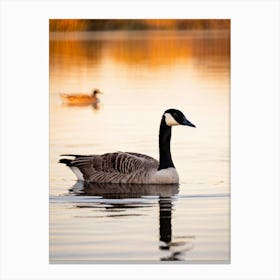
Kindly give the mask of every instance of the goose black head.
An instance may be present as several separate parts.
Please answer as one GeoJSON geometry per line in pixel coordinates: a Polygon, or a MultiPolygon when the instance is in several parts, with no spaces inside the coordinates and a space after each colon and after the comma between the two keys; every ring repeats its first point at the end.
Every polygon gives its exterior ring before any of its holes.
{"type": "Polygon", "coordinates": [[[98,94],[102,94],[102,92],[98,89],[94,89],[92,92],[93,97],[94,96],[98,94]]]}
{"type": "Polygon", "coordinates": [[[193,127],[197,127],[189,121],[182,112],[176,109],[169,109],[165,111],[163,116],[165,119],[165,124],[168,126],[180,125],[184,125],[193,127]]]}

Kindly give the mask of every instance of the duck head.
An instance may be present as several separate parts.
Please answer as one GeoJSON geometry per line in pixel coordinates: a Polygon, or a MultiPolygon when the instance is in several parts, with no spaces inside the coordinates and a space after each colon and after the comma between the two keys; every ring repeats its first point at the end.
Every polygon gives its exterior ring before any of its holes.
{"type": "Polygon", "coordinates": [[[95,96],[98,94],[102,94],[102,93],[99,89],[95,89],[92,91],[92,95],[95,96]]]}
{"type": "Polygon", "coordinates": [[[189,121],[182,112],[176,109],[169,109],[165,111],[163,115],[163,120],[164,122],[167,126],[182,125],[193,127],[197,127],[189,121]]]}

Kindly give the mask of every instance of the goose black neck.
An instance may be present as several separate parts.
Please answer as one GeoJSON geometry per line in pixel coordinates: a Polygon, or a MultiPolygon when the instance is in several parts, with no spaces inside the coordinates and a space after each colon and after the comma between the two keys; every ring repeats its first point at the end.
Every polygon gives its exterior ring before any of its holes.
{"type": "Polygon", "coordinates": [[[163,117],[161,121],[160,127],[159,138],[159,165],[158,170],[165,169],[170,167],[174,167],[174,165],[172,159],[170,150],[171,130],[171,126],[167,126],[165,122],[165,117],[163,117]]]}

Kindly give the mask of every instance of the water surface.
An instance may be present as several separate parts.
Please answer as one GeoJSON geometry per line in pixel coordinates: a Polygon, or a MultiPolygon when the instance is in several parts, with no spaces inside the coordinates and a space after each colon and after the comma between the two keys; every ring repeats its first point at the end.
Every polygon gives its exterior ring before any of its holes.
{"type": "Polygon", "coordinates": [[[131,31],[50,33],[50,263],[138,262],[183,261],[187,263],[226,263],[230,261],[230,223],[229,146],[229,33],[225,31],[131,31]],[[140,152],[158,158],[158,134],[161,115],[168,108],[179,108],[197,128],[183,127],[173,127],[171,149],[174,163],[180,175],[180,186],[85,186],[80,182],[76,182],[75,177],[65,166],[58,163],[59,154],[95,154],[118,151],[140,152]],[[61,103],[60,93],[82,92],[89,93],[95,87],[103,91],[98,106],[68,106],[61,103]]]}

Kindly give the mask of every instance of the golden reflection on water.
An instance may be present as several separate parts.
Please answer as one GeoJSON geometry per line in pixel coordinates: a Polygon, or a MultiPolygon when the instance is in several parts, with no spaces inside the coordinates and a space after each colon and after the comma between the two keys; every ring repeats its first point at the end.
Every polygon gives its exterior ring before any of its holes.
{"type": "Polygon", "coordinates": [[[192,91],[192,82],[196,89],[201,83],[195,79],[199,78],[206,79],[205,83],[219,83],[228,87],[229,83],[230,51],[230,35],[228,31],[121,31],[119,32],[55,32],[50,34],[50,82],[51,102],[53,93],[79,91],[88,92],[94,87],[100,88],[108,93],[118,92],[117,88],[128,90],[137,98],[137,93],[133,93],[138,88],[142,88],[142,94],[152,89],[155,94],[148,96],[152,98],[158,96],[157,92],[163,87],[162,91],[167,90],[169,85],[165,79],[173,80],[174,89],[183,90],[187,86],[188,91],[192,91]]]}
{"type": "Polygon", "coordinates": [[[221,66],[225,67],[229,67],[230,46],[230,35],[228,31],[136,31],[108,32],[94,32],[74,33],[70,32],[66,33],[55,32],[51,34],[50,47],[50,64],[62,67],[69,64],[65,58],[70,58],[75,60],[73,62],[80,64],[88,63],[89,67],[92,64],[96,65],[102,62],[104,56],[108,56],[117,62],[122,64],[145,65],[149,67],[160,67],[161,65],[176,64],[179,60],[188,61],[191,57],[202,56],[208,57],[215,56],[215,62],[221,66]]]}

